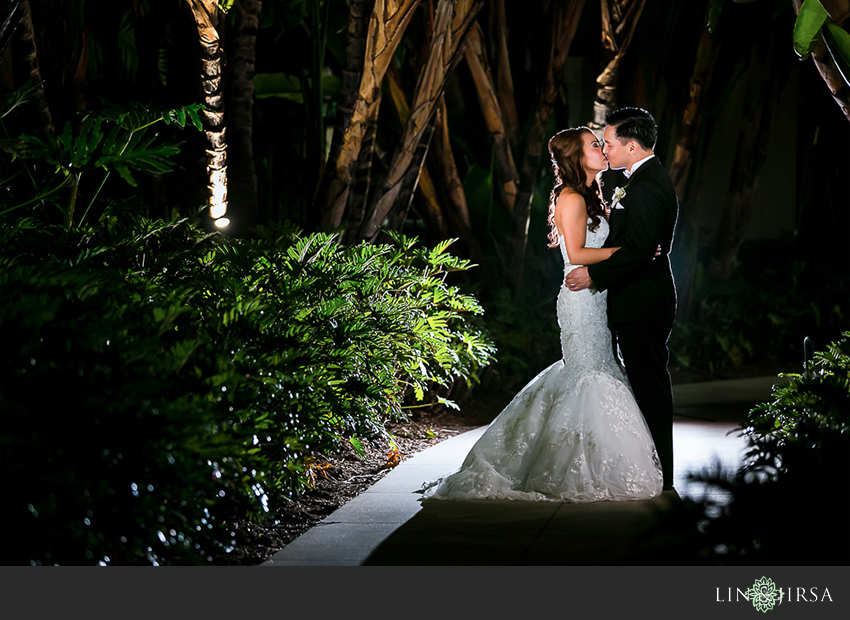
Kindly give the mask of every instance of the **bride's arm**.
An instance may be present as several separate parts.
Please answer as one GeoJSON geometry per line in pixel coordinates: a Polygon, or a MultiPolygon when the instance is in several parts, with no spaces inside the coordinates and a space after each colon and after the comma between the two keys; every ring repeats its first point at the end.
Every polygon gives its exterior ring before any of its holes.
{"type": "Polygon", "coordinates": [[[569,262],[574,265],[588,265],[597,263],[607,259],[619,248],[585,248],[588,217],[584,198],[577,193],[564,191],[558,198],[555,209],[554,218],[556,226],[564,237],[569,262]]]}

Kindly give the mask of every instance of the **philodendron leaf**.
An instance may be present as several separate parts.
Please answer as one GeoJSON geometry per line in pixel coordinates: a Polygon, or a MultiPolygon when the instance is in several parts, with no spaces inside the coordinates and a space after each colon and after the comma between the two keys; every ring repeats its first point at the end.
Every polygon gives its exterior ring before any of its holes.
{"type": "Polygon", "coordinates": [[[829,19],[829,15],[819,0],[804,0],[795,23],[793,35],[794,50],[802,59],[806,59],[818,41],[818,35],[825,22],[829,19]]]}
{"type": "Polygon", "coordinates": [[[161,121],[167,124],[174,124],[183,128],[189,120],[196,129],[202,130],[202,122],[199,115],[200,110],[204,109],[203,104],[192,104],[174,109],[164,109],[153,107],[137,102],[133,103],[128,107],[104,102],[105,106],[97,115],[106,119],[130,133],[135,133],[161,121]]]}
{"type": "Polygon", "coordinates": [[[200,111],[204,109],[204,104],[191,104],[184,107],[167,111],[163,116],[163,120],[168,124],[175,123],[181,128],[185,126],[187,120],[191,121],[192,125],[198,130],[202,130],[203,128],[200,116],[200,111]]]}
{"type": "Polygon", "coordinates": [[[445,405],[450,408],[460,411],[460,408],[457,403],[449,399],[444,398],[438,395],[437,398],[438,402],[445,405]]]}

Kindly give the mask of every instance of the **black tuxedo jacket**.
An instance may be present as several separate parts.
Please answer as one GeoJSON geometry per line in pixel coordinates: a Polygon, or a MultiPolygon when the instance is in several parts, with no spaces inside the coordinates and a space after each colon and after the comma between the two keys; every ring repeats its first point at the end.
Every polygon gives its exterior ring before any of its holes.
{"type": "Polygon", "coordinates": [[[604,179],[603,194],[609,199],[615,189],[613,179],[627,192],[620,202],[621,208],[613,208],[610,217],[610,233],[603,247],[621,247],[609,259],[589,266],[588,271],[595,287],[601,291],[608,290],[608,318],[610,324],[631,323],[672,323],[676,313],[676,293],[669,260],[669,256],[678,215],[678,202],[672,182],[656,156],[642,164],[628,180],[621,174],[604,179]],[[652,261],[660,244],[662,253],[652,261]]]}

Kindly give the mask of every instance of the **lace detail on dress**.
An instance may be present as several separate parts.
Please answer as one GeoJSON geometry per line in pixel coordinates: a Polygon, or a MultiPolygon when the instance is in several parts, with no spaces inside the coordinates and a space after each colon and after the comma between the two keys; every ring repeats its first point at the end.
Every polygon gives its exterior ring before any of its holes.
{"type": "MultiPolygon", "coordinates": [[[[624,381],[625,379],[613,356],[610,332],[607,325],[607,291],[601,292],[593,288],[580,291],[571,291],[562,285],[557,300],[557,314],[560,331],[562,353],[565,364],[579,372],[590,371],[605,371],[624,381]]],[[[601,219],[600,224],[596,231],[587,231],[585,246],[592,248],[601,248],[609,232],[607,220],[601,219]]],[[[559,245],[565,265],[565,275],[578,266],[570,264],[563,236],[559,236],[559,245]]]]}
{"type": "MultiPolygon", "coordinates": [[[[448,476],[423,485],[424,498],[447,499],[474,499],[497,498],[531,500],[585,501],[647,499],[660,494],[662,485],[661,469],[649,431],[624,374],[614,358],[606,311],[606,293],[593,290],[572,292],[562,286],[558,296],[557,307],[563,358],[545,369],[519,392],[472,448],[459,470],[448,476]]],[[[608,233],[608,223],[603,219],[598,229],[587,233],[586,247],[601,247],[608,233]]],[[[565,264],[565,274],[575,267],[569,261],[562,236],[559,244],[565,264]]]]}

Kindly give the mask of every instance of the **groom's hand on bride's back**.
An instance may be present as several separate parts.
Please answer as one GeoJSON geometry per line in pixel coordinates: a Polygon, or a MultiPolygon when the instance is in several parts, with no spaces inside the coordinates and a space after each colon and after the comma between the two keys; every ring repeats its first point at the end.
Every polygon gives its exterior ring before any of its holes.
{"type": "Polygon", "coordinates": [[[565,279],[565,286],[571,291],[579,291],[592,287],[592,281],[588,273],[587,267],[579,267],[569,272],[565,279]]]}

